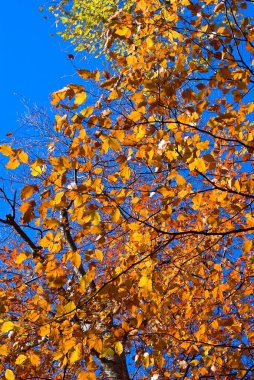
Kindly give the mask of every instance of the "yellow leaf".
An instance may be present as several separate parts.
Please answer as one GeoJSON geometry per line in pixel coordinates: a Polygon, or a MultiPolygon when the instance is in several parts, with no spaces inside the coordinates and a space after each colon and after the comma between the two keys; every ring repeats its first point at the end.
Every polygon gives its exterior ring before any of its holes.
{"type": "Polygon", "coordinates": [[[129,38],[131,34],[131,33],[130,29],[125,26],[121,26],[121,27],[115,30],[115,34],[119,35],[120,36],[126,36],[124,37],[129,38]]]}
{"type": "Polygon", "coordinates": [[[74,351],[72,351],[69,357],[69,361],[71,364],[76,362],[77,361],[81,359],[82,355],[82,348],[81,344],[79,344],[75,347],[74,351]]]}
{"type": "Polygon", "coordinates": [[[152,37],[148,37],[145,42],[146,42],[147,47],[150,48],[153,46],[154,46],[154,41],[152,37]]]}
{"type": "Polygon", "coordinates": [[[246,240],[243,245],[243,249],[244,253],[250,253],[252,249],[252,244],[253,246],[252,240],[246,240]]]}
{"type": "Polygon", "coordinates": [[[17,159],[11,158],[10,161],[4,166],[8,169],[11,169],[12,170],[17,168],[20,164],[20,163],[17,159]]]}
{"type": "Polygon", "coordinates": [[[22,151],[19,153],[18,152],[18,156],[21,162],[23,163],[27,163],[28,161],[28,154],[26,152],[22,151]]]}
{"type": "Polygon", "coordinates": [[[195,170],[196,168],[199,172],[204,173],[206,172],[206,168],[205,161],[201,158],[196,158],[193,162],[189,164],[189,167],[191,171],[195,170]]]}
{"type": "Polygon", "coordinates": [[[98,338],[97,338],[94,343],[93,348],[99,353],[101,353],[103,349],[103,343],[102,339],[98,338]]]}
{"type": "Polygon", "coordinates": [[[88,107],[84,109],[80,112],[83,117],[87,117],[91,115],[94,109],[94,107],[92,106],[88,106],[88,107]]]}
{"type": "Polygon", "coordinates": [[[201,337],[202,336],[203,336],[206,330],[206,327],[203,323],[199,328],[199,329],[195,334],[195,335],[198,341],[201,337]]]}
{"type": "Polygon", "coordinates": [[[50,332],[50,324],[45,324],[47,325],[42,326],[39,328],[39,332],[38,332],[40,336],[43,336],[41,337],[48,335],[50,332]]]}
{"type": "Polygon", "coordinates": [[[125,166],[123,170],[121,171],[121,175],[124,179],[126,181],[130,178],[131,174],[131,172],[129,166],[125,166]]]}
{"type": "Polygon", "coordinates": [[[4,322],[1,327],[2,334],[3,333],[5,333],[10,331],[13,330],[14,326],[14,323],[10,321],[6,321],[8,322],[4,322]]]}
{"type": "Polygon", "coordinates": [[[128,119],[129,119],[135,122],[139,120],[140,120],[140,119],[142,115],[140,112],[136,111],[133,111],[129,114],[128,119]]]}
{"type": "Polygon", "coordinates": [[[112,216],[112,221],[115,223],[117,223],[121,215],[121,214],[118,208],[117,207],[112,216]]]}
{"type": "Polygon", "coordinates": [[[12,370],[8,369],[5,371],[5,378],[8,380],[14,380],[15,378],[15,376],[12,370]]]}
{"type": "Polygon", "coordinates": [[[110,137],[108,143],[109,143],[109,147],[116,151],[120,151],[122,150],[121,146],[116,139],[110,137]]]}
{"type": "Polygon", "coordinates": [[[184,185],[186,182],[185,178],[178,174],[177,174],[175,178],[178,185],[184,185]]]}
{"type": "Polygon", "coordinates": [[[8,156],[12,155],[13,151],[13,150],[9,145],[3,144],[4,145],[0,145],[0,151],[3,155],[8,156]]]}
{"type": "Polygon", "coordinates": [[[40,364],[40,357],[37,355],[33,353],[31,353],[29,357],[29,358],[31,362],[34,366],[39,366],[40,364]]]}
{"type": "Polygon", "coordinates": [[[86,92],[84,91],[76,94],[74,104],[79,105],[84,103],[86,99],[86,92]]]}
{"type": "Polygon", "coordinates": [[[77,71],[81,78],[82,77],[84,79],[89,79],[93,77],[93,72],[90,71],[85,69],[79,69],[81,70],[77,70],[77,71]]]}
{"type": "Polygon", "coordinates": [[[62,199],[64,196],[64,192],[62,191],[58,193],[57,193],[54,199],[54,203],[57,205],[61,203],[62,199]]]}
{"type": "Polygon", "coordinates": [[[74,302],[72,301],[69,302],[69,303],[64,306],[64,309],[63,314],[70,316],[70,315],[74,315],[76,312],[76,306],[74,302]]]}
{"type": "Polygon", "coordinates": [[[78,252],[74,252],[72,255],[72,259],[71,260],[75,267],[78,268],[80,267],[81,263],[81,257],[79,253],[78,252]]]}
{"type": "Polygon", "coordinates": [[[93,223],[96,227],[100,222],[101,218],[100,219],[100,214],[96,211],[95,211],[92,216],[93,223]]]}
{"type": "Polygon", "coordinates": [[[214,267],[215,270],[219,272],[223,271],[222,270],[221,265],[219,264],[215,264],[214,267]]]}
{"type": "Polygon", "coordinates": [[[152,280],[150,279],[146,276],[142,276],[140,280],[138,285],[142,288],[147,291],[152,291],[152,280]]]}
{"type": "Polygon", "coordinates": [[[97,260],[102,261],[103,259],[103,252],[101,250],[95,249],[95,255],[97,259],[97,260]]]}
{"type": "Polygon", "coordinates": [[[123,346],[121,342],[117,342],[115,345],[115,351],[117,355],[121,355],[123,351],[123,346]]]}
{"type": "Polygon", "coordinates": [[[74,338],[70,338],[72,339],[65,340],[64,343],[64,353],[66,353],[72,349],[76,344],[76,339],[74,338]]]}
{"type": "Polygon", "coordinates": [[[77,380],[96,380],[97,378],[94,373],[90,372],[87,372],[83,371],[81,372],[80,372],[77,378],[77,380]]]}
{"type": "Polygon", "coordinates": [[[27,356],[22,354],[18,356],[15,362],[15,364],[19,365],[23,363],[27,358],[27,356]]]}
{"type": "Polygon", "coordinates": [[[21,253],[20,253],[17,257],[15,261],[17,264],[21,264],[24,260],[29,259],[27,258],[31,255],[30,254],[26,255],[28,254],[23,252],[21,253]]]}
{"type": "Polygon", "coordinates": [[[31,165],[31,175],[35,177],[43,173],[43,168],[41,166],[37,165],[31,165]]]}
{"type": "Polygon", "coordinates": [[[110,94],[108,98],[108,99],[113,100],[117,99],[121,96],[121,92],[119,90],[113,89],[110,94]]]}
{"type": "Polygon", "coordinates": [[[67,87],[64,87],[64,88],[58,91],[52,93],[52,99],[51,104],[54,105],[58,103],[60,102],[58,101],[64,100],[68,96],[70,100],[73,97],[74,93],[74,92],[71,88],[67,87]]]}
{"type": "Polygon", "coordinates": [[[114,351],[110,348],[105,348],[100,356],[101,357],[107,357],[114,356],[114,351]]]}
{"type": "Polygon", "coordinates": [[[8,349],[7,345],[4,344],[0,346],[0,355],[5,356],[7,356],[9,352],[8,349]]]}
{"type": "Polygon", "coordinates": [[[192,366],[197,366],[199,362],[199,360],[192,360],[189,364],[192,366]]]}
{"type": "Polygon", "coordinates": [[[50,229],[55,230],[59,227],[60,222],[55,218],[46,218],[43,222],[43,227],[50,229]]]}
{"type": "Polygon", "coordinates": [[[183,377],[182,373],[178,372],[174,372],[173,374],[174,378],[182,378],[183,377]]]}
{"type": "Polygon", "coordinates": [[[195,210],[198,210],[200,206],[203,196],[201,193],[197,193],[192,199],[193,203],[193,207],[191,207],[195,210]]]}
{"type": "Polygon", "coordinates": [[[214,320],[211,325],[213,325],[211,326],[215,329],[218,329],[219,325],[218,321],[216,320],[214,320]]]}

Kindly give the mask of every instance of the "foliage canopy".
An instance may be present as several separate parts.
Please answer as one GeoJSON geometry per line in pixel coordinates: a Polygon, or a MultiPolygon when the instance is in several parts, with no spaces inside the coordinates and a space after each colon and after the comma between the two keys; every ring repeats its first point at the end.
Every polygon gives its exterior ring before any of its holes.
{"type": "MultiPolygon", "coordinates": [[[[105,2],[106,13],[88,13],[99,4],[94,0],[84,7],[85,1],[73,2],[68,22],[75,34],[68,34],[76,45],[86,44],[96,23],[107,35],[103,47],[113,63],[109,71],[80,69],[78,73],[84,84],[70,84],[52,94],[52,103],[56,108],[55,136],[38,157],[8,144],[1,145],[0,152],[10,158],[6,166],[10,170],[23,165],[28,172],[19,196],[12,199],[3,188],[0,193],[10,207],[10,214],[0,219],[2,224],[12,229],[22,243],[12,241],[1,248],[1,303],[0,372],[7,379],[33,379],[39,377],[50,379],[214,379],[228,378],[251,379],[254,373],[253,290],[254,175],[253,170],[254,134],[253,123],[254,46],[253,5],[251,1],[135,0],[127,9],[120,3],[105,2]],[[75,27],[85,24],[81,40],[76,40],[75,27]],[[113,11],[116,17],[106,17],[113,11]],[[125,48],[119,52],[119,43],[125,48]]],[[[62,33],[69,33],[69,25],[62,33]]]]}

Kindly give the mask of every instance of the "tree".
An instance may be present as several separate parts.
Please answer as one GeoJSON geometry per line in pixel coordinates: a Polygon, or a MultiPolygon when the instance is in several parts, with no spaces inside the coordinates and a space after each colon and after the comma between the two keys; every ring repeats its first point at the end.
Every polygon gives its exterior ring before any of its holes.
{"type": "Polygon", "coordinates": [[[108,71],[80,69],[78,73],[85,84],[71,84],[52,94],[52,103],[58,111],[55,124],[56,135],[35,159],[32,152],[6,144],[1,145],[1,153],[9,157],[8,171],[22,165],[30,174],[25,176],[25,185],[13,199],[2,187],[1,196],[8,203],[10,211],[0,222],[15,233],[15,238],[1,249],[1,324],[0,352],[2,359],[0,366],[1,375],[7,379],[160,379],[252,379],[254,370],[253,315],[253,236],[254,228],[253,205],[253,153],[254,149],[252,88],[254,83],[254,27],[250,16],[254,8],[251,1],[242,1],[138,0],[126,9],[120,3],[118,16],[107,20],[105,25],[110,42],[104,46],[112,64],[108,71]]]}
{"type": "MultiPolygon", "coordinates": [[[[60,33],[65,40],[69,40],[75,46],[75,50],[80,51],[86,50],[98,53],[107,52],[107,49],[103,50],[103,46],[108,39],[109,26],[113,20],[119,20],[123,11],[130,12],[134,3],[134,0],[127,0],[124,2],[117,0],[95,0],[88,2],[81,0],[74,0],[73,2],[56,0],[50,8],[50,11],[53,13],[57,20],[57,24],[62,26],[60,33]]],[[[121,43],[118,47],[122,45],[121,43]]]]}

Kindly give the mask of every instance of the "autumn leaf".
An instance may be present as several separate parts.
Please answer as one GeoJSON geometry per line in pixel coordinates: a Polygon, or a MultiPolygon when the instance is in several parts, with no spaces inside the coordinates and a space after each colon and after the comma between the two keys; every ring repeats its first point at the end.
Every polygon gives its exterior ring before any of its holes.
{"type": "Polygon", "coordinates": [[[18,167],[19,167],[20,163],[17,159],[13,158],[15,159],[11,158],[7,164],[4,166],[8,169],[14,170],[15,169],[18,167]]]}
{"type": "Polygon", "coordinates": [[[76,362],[77,361],[81,359],[82,355],[82,348],[80,344],[79,345],[78,344],[70,354],[69,359],[69,360],[71,364],[76,362]]]}
{"type": "Polygon", "coordinates": [[[80,105],[84,103],[86,100],[86,92],[79,92],[81,93],[77,93],[75,96],[74,104],[76,105],[80,105]]]}
{"type": "Polygon", "coordinates": [[[145,290],[151,292],[152,290],[152,280],[150,279],[146,276],[142,276],[140,280],[138,285],[145,290]]]}
{"type": "Polygon", "coordinates": [[[14,380],[15,378],[15,376],[12,370],[8,369],[5,371],[5,378],[8,380],[14,380]]]}
{"type": "Polygon", "coordinates": [[[11,331],[9,330],[13,330],[14,326],[14,323],[10,321],[7,321],[3,323],[1,327],[2,334],[3,333],[5,333],[11,331]]]}
{"type": "Polygon", "coordinates": [[[15,362],[15,364],[20,365],[27,359],[27,356],[22,354],[18,356],[15,362]]]}
{"type": "Polygon", "coordinates": [[[253,236],[254,228],[253,201],[254,188],[253,159],[254,144],[253,99],[254,34],[252,2],[234,1],[231,8],[222,1],[206,0],[197,1],[119,0],[66,1],[51,5],[49,11],[55,15],[59,34],[76,50],[68,55],[79,57],[78,81],[52,93],[52,104],[55,108],[54,122],[42,110],[35,108],[29,118],[29,136],[10,132],[0,146],[4,166],[0,191],[3,213],[0,219],[2,229],[0,293],[2,377],[19,378],[32,378],[129,379],[134,373],[136,378],[162,379],[212,377],[253,378],[251,359],[253,343],[253,236]]]}
{"type": "Polygon", "coordinates": [[[39,191],[38,186],[34,185],[27,185],[26,187],[25,185],[21,191],[21,199],[24,200],[25,200],[31,197],[35,191],[39,191]]]}
{"type": "Polygon", "coordinates": [[[103,252],[101,250],[95,249],[95,257],[100,261],[104,260],[103,259],[103,252]]]}
{"type": "Polygon", "coordinates": [[[115,351],[117,355],[121,355],[123,351],[123,346],[121,342],[117,342],[115,345],[115,351]]]}
{"type": "Polygon", "coordinates": [[[13,150],[9,145],[3,144],[4,145],[0,145],[0,150],[1,154],[2,154],[6,156],[11,156],[13,154],[13,150]]]}
{"type": "Polygon", "coordinates": [[[79,373],[77,379],[78,380],[96,380],[97,378],[94,373],[90,372],[87,372],[83,371],[79,373]]]}
{"type": "Polygon", "coordinates": [[[8,356],[9,352],[8,348],[6,344],[2,344],[4,345],[0,345],[0,355],[4,356],[8,356]]]}

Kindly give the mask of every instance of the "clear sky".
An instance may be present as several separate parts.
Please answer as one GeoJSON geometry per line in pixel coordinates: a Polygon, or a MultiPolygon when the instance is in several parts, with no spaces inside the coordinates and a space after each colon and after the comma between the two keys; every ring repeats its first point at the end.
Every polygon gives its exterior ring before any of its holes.
{"type": "Polygon", "coordinates": [[[0,142],[5,139],[6,133],[15,131],[18,127],[17,119],[24,113],[24,107],[21,100],[23,96],[29,102],[39,105],[50,106],[50,93],[65,86],[67,84],[73,81],[72,77],[75,71],[67,55],[71,50],[67,43],[62,40],[61,37],[56,35],[56,30],[53,18],[50,20],[43,19],[43,14],[39,12],[39,8],[44,0],[13,0],[11,1],[3,1],[1,5],[0,40],[0,47],[1,55],[0,66],[1,70],[0,81],[0,103],[1,107],[0,126],[0,142]],[[54,36],[49,36],[52,32],[54,36]]]}

